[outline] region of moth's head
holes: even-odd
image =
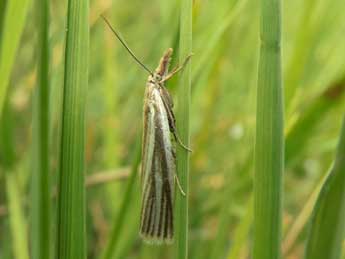
[[[159,83],[162,79],[162,76],[160,74],[156,73],[154,73],[152,79],[155,83]]]
[[[161,83],[163,79],[163,77],[159,74],[155,72],[156,73],[154,73],[151,75],[149,75],[148,80],[148,82],[157,86],[159,86]]]

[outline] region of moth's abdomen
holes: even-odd
[[[164,243],[171,243],[173,240],[173,210],[171,196],[170,186],[166,183],[161,184],[161,193],[160,197],[156,196],[155,188],[158,187],[154,180],[146,187],[150,189],[144,191],[143,193],[145,196],[143,197],[141,217],[140,234],[144,240],[149,243],[153,243],[157,244]]]

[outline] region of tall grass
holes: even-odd
[[[36,2],[37,10],[37,27],[39,31],[38,36],[37,50],[38,60],[38,83],[34,99],[33,140],[33,161],[32,184],[32,205],[31,212],[32,216],[31,237],[31,252],[32,258],[43,259],[49,259],[51,255],[50,251],[51,245],[51,229],[50,225],[51,213],[51,203],[49,159],[49,155],[50,151],[49,146],[49,87],[50,83],[49,76],[50,61],[49,56],[49,42],[48,38],[49,30],[49,0],[45,0]]]
[[[275,259],[280,258],[280,249],[282,214],[282,181],[284,165],[283,111],[282,85],[281,72],[281,21],[280,0],[261,0],[260,52],[257,97],[256,130],[255,157],[254,188],[254,199],[255,203],[254,216],[254,236],[253,259]]]
[[[65,71],[63,101],[61,138],[60,149],[58,207],[58,217],[56,247],[57,258],[65,259],[86,258],[85,200],[84,178],[85,134],[85,113],[86,95],[88,87],[88,70],[89,38],[88,13],[89,9],[87,0],[72,0],[68,1],[67,31],[65,57]]]
[[[85,13],[85,1],[71,1],[68,5],[83,7],[68,13],[69,20],[66,26],[66,1],[52,1],[50,10],[55,14],[38,26],[34,23],[38,9],[28,1],[0,0],[0,8],[1,82],[2,113],[0,123],[0,259],[34,258],[40,250],[47,252],[48,239],[39,242],[37,225],[31,224],[29,216],[41,224],[53,221],[44,231],[51,230],[50,242],[61,258],[100,258],[108,251],[108,258],[170,259],[175,258],[206,259],[264,257],[279,257],[280,195],[280,170],[271,166],[281,163],[280,132],[279,122],[282,117],[279,100],[279,46],[271,36],[276,28],[276,1],[221,0],[215,1],[193,1],[193,15],[190,1],[157,1],[150,3],[141,0],[91,1],[89,26],[85,14],[81,20],[77,12]],[[283,1],[283,50],[284,87],[287,95],[285,123],[286,145],[283,224],[284,258],[303,258],[306,244],[309,258],[318,253],[328,259],[329,252],[338,250],[342,214],[335,207],[341,207],[340,178],[332,174],[324,187],[311,220],[314,202],[330,164],[334,159],[345,95],[345,44],[340,44],[345,26],[345,0],[291,1]],[[140,157],[135,146],[142,117],[142,98],[147,75],[135,65],[113,36],[104,44],[106,29],[97,17],[106,12],[133,50],[150,68],[154,68],[165,48],[173,47],[183,60],[190,51],[190,28],[193,23],[193,58],[182,74],[166,83],[175,102],[179,134],[194,152],[188,153],[178,147],[179,178],[188,194],[184,198],[176,188],[175,245],[146,245],[138,235],[140,204],[138,178],[133,174],[119,182],[113,182],[113,174],[124,168],[136,169]],[[55,213],[39,218],[38,199],[34,203],[29,194],[30,180],[34,180],[33,190],[40,191],[37,170],[32,170],[32,163],[44,163],[44,155],[37,159],[36,152],[47,136],[38,132],[38,125],[46,123],[37,116],[38,92],[35,83],[49,69],[50,100],[49,104],[50,152],[52,192],[58,184],[56,177],[61,177],[60,197],[48,201],[54,209],[58,203],[60,224],[55,224]],[[49,26],[51,57],[48,65],[39,62],[41,48],[37,47],[36,31]],[[259,9],[263,2],[263,38],[260,65],[259,88],[257,84]],[[253,160],[255,120],[255,96],[258,88],[257,140],[255,174],[255,198],[253,194]],[[83,172],[89,174],[94,184],[89,185],[86,212],[84,203]],[[80,62],[85,55],[85,33],[90,26],[90,61]],[[58,133],[62,93],[64,98],[62,141]],[[86,116],[82,117],[87,83],[89,85]],[[68,33],[65,63],[63,57],[66,28]],[[192,81],[190,98],[188,76],[192,66]],[[63,71],[66,64],[66,78],[63,92]],[[57,149],[61,149],[61,161],[55,153]],[[80,73],[88,65],[90,73]],[[327,226],[327,220],[340,227]],[[83,120],[88,124],[84,136]],[[178,63],[173,56],[172,67]],[[55,229],[59,234],[56,244]],[[86,166],[82,167],[84,154]]]
[[[321,190],[314,208],[314,210],[311,221],[309,237],[307,242],[305,258],[308,259],[320,259],[324,258],[333,259],[339,259],[341,256],[341,252],[343,244],[345,229],[345,148],[345,116],[344,116],[342,128],[340,134],[338,146],[333,166]]]
[[[1,128],[0,133],[0,159],[5,178],[5,186],[3,189],[7,198],[7,202],[9,215],[10,236],[6,235],[6,239],[12,251],[13,258],[28,259],[29,257],[27,234],[27,224],[24,213],[22,200],[23,196],[21,185],[18,182],[18,176],[23,172],[19,166],[16,166],[16,160],[17,156],[14,145],[14,136],[13,131],[14,121],[12,105],[9,99],[10,95],[7,90],[10,83],[10,77],[23,30],[30,1],[26,0],[22,1],[2,1],[1,5],[0,40],[0,124]]]
[[[7,90],[9,83],[10,76],[14,62],[16,53],[18,48],[20,39],[24,26],[29,6],[30,0],[15,0],[9,1],[1,5],[6,8],[4,9],[2,14],[4,15],[2,22],[1,38],[0,47],[0,115],[2,111]]]
[[[121,236],[123,236],[123,232],[130,230],[129,221],[125,219],[128,218],[128,211],[130,207],[131,201],[133,197],[133,193],[135,193],[135,184],[137,176],[138,168],[141,158],[141,147],[138,140],[134,152],[134,157],[133,159],[131,172],[128,181],[122,200],[121,205],[119,209],[119,213],[115,219],[110,233],[109,240],[103,253],[101,257],[103,259],[110,259],[114,258],[114,256],[119,250],[118,245],[119,247],[119,241]]]
[[[9,214],[10,224],[12,236],[11,242],[13,253],[14,258],[21,259],[29,259],[29,249],[27,237],[27,223],[25,219],[22,200],[21,186],[18,183],[18,175],[22,172],[19,170],[12,170],[7,172],[6,183],[6,191],[9,208]]]
[[[177,153],[177,172],[182,188],[187,196],[182,196],[181,192],[177,192],[175,211],[175,234],[176,258],[181,259],[188,258],[188,230],[189,226],[188,215],[188,206],[189,190],[188,186],[189,182],[189,158],[190,154],[178,144]],[[176,114],[178,132],[182,141],[185,145],[190,146],[190,124],[189,120],[190,114],[191,92],[191,64],[189,63],[180,74],[180,78],[178,90],[178,103],[177,116]],[[189,0],[182,0],[180,6],[180,48],[179,59],[181,64],[186,57],[192,52],[192,5],[193,1]]]

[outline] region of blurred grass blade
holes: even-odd
[[[308,56],[308,52],[310,51],[310,43],[312,39],[313,33],[312,23],[311,23],[316,6],[319,1],[311,0],[306,0],[301,2],[303,7],[303,11],[299,22],[298,29],[293,51],[292,55],[286,70],[285,77],[285,99],[286,111],[287,113],[291,112],[294,107],[293,100],[299,88],[301,78],[304,72],[304,67],[306,64]]]
[[[24,219],[24,212],[22,208],[21,209],[22,204],[20,192],[20,189],[17,182],[16,175],[18,173],[12,170],[7,173],[6,180],[7,202],[9,209],[9,214],[10,224],[12,236],[12,242],[14,258],[17,259],[29,259],[28,245],[26,225],[26,221]]]
[[[292,127],[288,125],[288,131],[286,137],[286,150],[285,154],[287,166],[292,165],[300,158],[303,153],[304,149],[309,141],[313,135],[313,131],[316,126],[322,123],[324,117],[335,107],[342,103],[344,99],[345,87],[345,77],[340,80],[334,83],[311,102],[308,106],[298,118]]]
[[[27,12],[28,10],[30,0],[12,0],[6,2],[6,6],[2,28],[2,34],[0,38],[0,104],[0,115],[3,108],[7,89],[9,82],[10,76],[21,36],[23,30]]]
[[[276,259],[280,258],[281,225],[282,209],[282,177],[284,165],[283,111],[283,105],[281,75],[281,27],[280,0],[261,0],[261,26],[260,30],[261,42],[259,65],[257,97],[256,130],[255,159],[254,192],[254,236],[253,259]]]
[[[246,211],[244,216],[241,220],[240,224],[238,225],[236,230],[235,230],[233,243],[230,249],[230,253],[229,254],[226,258],[231,259],[235,259],[240,258],[240,254],[241,250],[245,245],[249,235],[250,229],[252,225],[253,219],[253,197],[250,197],[250,198],[246,207]]]
[[[210,57],[215,49],[219,49],[223,42],[222,39],[224,36],[226,31],[233,23],[233,22],[238,16],[241,12],[245,6],[248,0],[236,0],[221,24],[217,27],[215,31],[208,41],[205,49],[200,53],[200,57],[199,62],[196,63],[192,75],[193,83],[199,74],[203,72],[205,66],[209,61]]]
[[[42,0],[36,2],[37,10],[37,16],[38,40],[37,44],[38,64],[38,84],[36,88],[34,100],[33,138],[33,161],[32,184],[32,200],[31,219],[32,223],[31,232],[31,252],[32,258],[43,259],[50,259],[50,251],[51,244],[50,239],[50,208],[51,210],[50,200],[49,161],[49,82],[49,46],[48,42],[49,22],[49,0]]]
[[[186,194],[186,196],[182,196],[181,192],[176,192],[175,219],[175,237],[174,239],[176,251],[175,252],[176,258],[181,259],[188,258],[188,195],[189,161],[189,153],[179,145],[177,145],[177,172],[182,188]],[[191,64],[189,63],[180,74],[180,80],[178,90],[178,107],[176,119],[177,119],[177,127],[182,141],[185,145],[190,146],[190,124],[189,120],[190,114],[191,90]],[[192,52],[192,0],[181,0],[180,12],[180,51],[179,55],[180,63]]]
[[[321,190],[312,215],[310,230],[307,243],[305,258],[308,259],[337,259],[341,257],[342,243],[344,239],[345,227],[345,147],[345,115],[344,117],[338,147],[333,167],[328,177]]]
[[[57,258],[62,259],[81,259],[86,258],[85,208],[84,169],[84,164],[85,118],[85,106],[88,83],[89,28],[88,17],[88,0],[69,0],[68,5],[66,46],[65,55],[65,66],[62,120],[59,173],[58,214],[57,237],[56,242],[57,254]]]
[[[231,223],[231,220],[229,206],[232,202],[231,201],[233,198],[233,189],[228,187],[233,183],[230,181],[234,180],[227,174],[228,180],[226,181],[225,188],[223,194],[221,207],[219,215],[219,220],[217,232],[212,245],[211,255],[210,258],[217,259],[224,258],[224,252],[228,249],[225,249],[228,244],[229,235],[231,231],[230,227]],[[253,164],[247,159],[246,163],[245,163],[234,170],[238,170],[239,174],[242,175],[248,174],[252,169]],[[247,215],[249,210],[251,211],[250,214],[252,214],[253,199],[250,197],[250,201],[246,207]],[[237,227],[237,230],[234,236],[236,237],[238,242],[236,245],[242,247],[243,243],[239,244],[239,227]],[[248,230],[252,223],[251,220],[248,224]],[[232,251],[234,247],[233,244],[230,249]],[[252,220],[252,215],[250,215],[250,219]],[[243,224],[243,220],[241,224]]]
[[[289,253],[292,249],[296,242],[303,229],[305,228],[307,222],[311,215],[317,199],[318,193],[319,195],[320,190],[329,174],[329,172],[321,178],[310,195],[308,199],[305,203],[303,208],[301,210],[297,217],[295,218],[293,223],[288,227],[288,231],[286,232],[282,246],[283,253],[284,257],[283,258],[287,257]]]
[[[137,177],[137,173],[141,158],[141,150],[140,141],[137,141],[135,149],[135,158],[134,156],[131,172],[126,188],[121,205],[119,210],[119,214],[116,218],[113,225],[112,230],[110,234],[110,238],[103,254],[100,258],[107,259],[111,259],[115,257],[113,255],[117,253],[117,249],[119,241],[121,238],[121,234],[124,227],[126,225],[125,218],[128,214],[129,208],[131,203],[131,199],[135,190],[135,181]],[[139,217],[138,220],[139,223]]]
[[[13,129],[15,125],[14,122],[14,113],[12,109],[13,108],[10,103],[10,95],[8,92],[4,105],[3,113],[0,119],[0,161],[1,167],[5,173],[5,183],[6,187],[4,191],[6,192],[9,217],[9,222],[11,233],[11,238],[5,237],[12,249],[13,253],[15,259],[29,259],[26,221],[24,216],[24,212],[22,198],[22,191],[21,187],[18,183],[18,175],[24,173],[15,168],[15,163],[17,162],[15,150]]]

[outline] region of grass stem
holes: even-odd
[[[261,16],[260,37],[261,41],[260,50],[257,98],[256,129],[255,158],[254,193],[254,236],[253,259],[276,259],[280,258],[281,225],[282,217],[282,179],[284,164],[283,112],[282,82],[281,75],[281,17],[280,12],[281,0],[261,0]]]
[[[68,14],[65,59],[65,71],[63,101],[61,139],[59,172],[58,213],[58,218],[56,246],[58,259],[82,259],[86,257],[85,204],[84,170],[85,114],[86,95],[88,84],[89,27],[88,22],[89,9],[87,0],[69,0],[68,5]]]
[[[190,153],[179,145],[177,145],[177,172],[182,188],[186,195],[184,196],[179,192],[177,191],[175,211],[175,236],[176,258],[181,259],[188,258],[188,197],[189,159]],[[191,92],[191,65],[189,62],[180,75],[180,81],[178,91],[178,96],[177,125],[181,140],[186,146],[190,146],[190,124],[189,120],[190,114]],[[183,61],[192,51],[192,0],[182,0],[180,10],[180,63],[182,64]]]

